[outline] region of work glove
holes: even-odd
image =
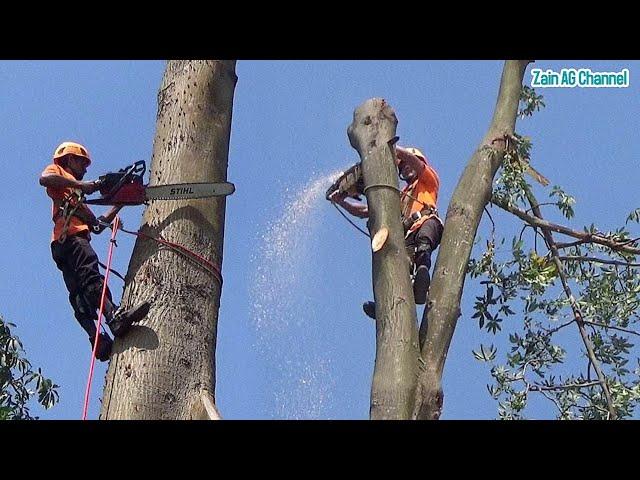
[[[347,193],[336,190],[329,195],[329,200],[330,200],[336,203],[342,203],[345,199],[347,195]]]
[[[99,189],[100,187],[99,182],[96,180],[97,181],[80,182],[79,189],[84,193],[88,195],[93,193]]]

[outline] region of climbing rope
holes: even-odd
[[[353,222],[350,218],[347,217],[345,213],[341,211],[336,202],[332,201],[331,202],[332,204],[343,217],[355,228],[363,234],[368,237],[370,237],[370,235]]]
[[[153,240],[161,244],[166,246],[176,252],[181,254],[195,263],[205,268],[208,272],[214,276],[222,288],[223,279],[221,271],[218,265],[217,265],[195,252],[182,245],[168,241],[160,237],[156,237],[139,231],[136,232],[127,230],[121,226],[119,227],[124,233]]]
[[[123,281],[125,281],[125,279],[119,272],[114,269],[109,268],[109,271],[112,272],[112,273]],[[99,261],[98,262],[99,266],[106,270],[107,268],[107,266],[106,265]]]
[[[112,257],[113,249],[116,244],[115,240],[119,224],[119,218],[117,215],[113,222],[113,229],[110,241],[105,275],[101,297],[95,338],[91,358],[89,373],[85,393],[82,420],[86,420],[90,393],[96,357],[95,356],[98,347],[100,336],[100,330],[103,313],[105,296],[106,295]]]

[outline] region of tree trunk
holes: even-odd
[[[217,278],[199,264],[145,237],[138,237],[128,269],[122,303],[126,308],[144,301],[152,301],[150,313],[122,339],[117,339],[107,374],[100,419],[182,419],[215,417],[215,354],[218,314],[222,284]],[[192,182],[226,182],[233,97],[236,82],[235,61],[171,61],[167,64],[158,98],[157,124],[150,170],[150,185]],[[145,210],[141,232],[185,246],[221,268],[222,262],[226,197],[213,198],[171,201],[161,200],[151,202]]]
[[[460,313],[460,302],[469,259],[479,223],[485,207],[491,196],[493,179],[504,157],[505,137],[514,133],[523,77],[528,61],[507,61],[504,66],[496,108],[487,134],[467,165],[454,192],[447,212],[443,235],[434,271],[427,302],[420,329],[420,342],[423,368],[419,379],[414,418],[421,419],[436,419],[440,416],[443,400],[441,380],[447,353]]]
[[[374,297],[376,304],[376,356],[371,395],[370,419],[409,419],[412,412],[416,385],[417,365],[419,357],[417,319],[410,277],[410,262],[405,248],[401,218],[397,170],[394,161],[395,157],[394,144],[397,121],[393,109],[382,99],[370,99],[355,110],[353,122],[348,129],[349,142],[358,152],[362,161],[363,175],[369,213],[368,226],[371,238],[384,227],[388,229],[388,236],[381,249],[372,253],[372,270]]]

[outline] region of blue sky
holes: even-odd
[[[225,419],[311,418],[367,419],[375,348],[375,326],[361,311],[361,302],[372,298],[369,240],[352,227],[322,198],[332,174],[358,161],[345,133],[356,107],[370,97],[384,97],[396,111],[400,144],[418,146],[441,175],[439,208],[443,214],[463,168],[486,131],[494,107],[503,61],[238,61],[228,173],[237,190],[227,201],[223,271],[225,281],[219,320],[217,356],[217,403]],[[90,351],[86,335],[74,320],[62,279],[50,255],[50,200],[37,180],[59,142],[75,139],[88,147],[94,159],[86,178],[120,168],[139,159],[150,159],[155,128],[156,99],[165,61],[0,61],[0,149],[4,154],[6,182],[2,191],[4,235],[0,235],[0,261],[5,275],[0,285],[0,313],[16,326],[31,361],[61,386],[61,403],[49,411],[33,410],[44,419],[80,419]],[[628,212],[640,206],[638,179],[640,97],[635,76],[640,70],[638,61],[536,61],[535,68],[552,69],[588,67],[595,71],[631,70],[629,89],[542,89],[547,107],[530,119],[518,121],[517,132],[533,137],[533,166],[577,199],[576,217],[569,223],[577,229],[594,222],[604,231],[623,224]],[[498,406],[487,394],[488,368],[474,359],[470,351],[482,343],[505,343],[482,332],[471,318],[476,285],[466,284],[459,323],[449,353],[444,377],[445,401],[442,419],[495,419]],[[113,266],[124,274],[133,248],[133,239],[120,233]],[[97,363],[89,418],[97,418],[106,365]],[[136,229],[144,207],[130,207],[121,215],[127,228]],[[533,401],[528,416],[535,418],[553,418],[553,412],[545,402]],[[108,235],[94,236],[93,245],[102,260],[106,259]],[[518,224],[494,211],[508,234]],[[123,283],[113,276],[110,285],[119,300]],[[525,85],[532,81],[528,70]]]

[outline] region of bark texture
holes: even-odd
[[[353,122],[347,130],[351,145],[357,150],[362,161],[363,175],[369,213],[368,229],[372,238],[383,228],[388,228],[388,236],[381,249],[372,253],[372,271],[374,298],[376,305],[376,355],[371,394],[370,419],[409,419],[413,406],[419,355],[418,342],[417,319],[409,270],[410,262],[405,249],[400,207],[397,169],[394,162],[395,156],[394,146],[397,121],[394,111],[383,99],[375,98],[367,101],[355,110]]]
[[[122,303],[126,307],[148,300],[153,304],[148,316],[131,330],[125,338],[116,340],[106,380],[100,419],[182,419],[215,417],[215,354],[219,305],[222,286],[217,278],[196,262],[145,237],[138,237],[128,269]],[[226,182],[233,98],[236,81],[235,61],[168,61],[158,96],[157,126],[150,169],[150,185],[195,182]],[[221,268],[222,262],[226,197],[169,201],[152,201],[145,210],[141,232],[185,246]]]

